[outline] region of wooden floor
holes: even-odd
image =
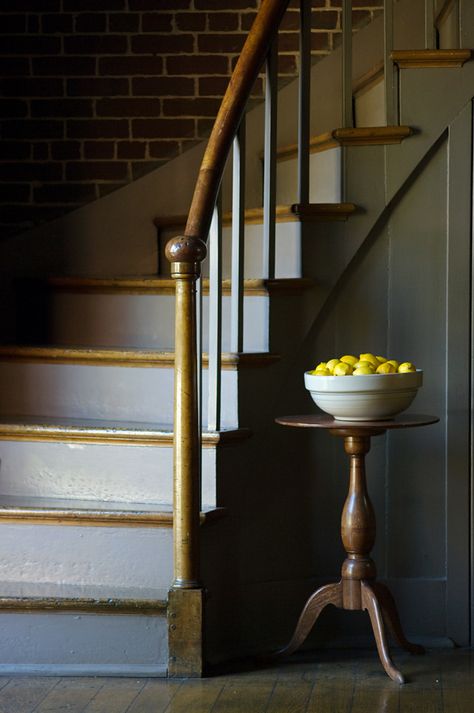
[[[181,713],[474,713],[474,651],[460,650],[430,651],[424,658],[397,653],[394,658],[410,680],[406,685],[400,686],[389,681],[377,661],[375,651],[354,653],[338,652],[321,652],[308,656],[295,656],[283,664],[265,669],[229,673],[202,680],[187,680],[94,678],[0,677],[0,713]]]

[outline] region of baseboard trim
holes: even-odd
[[[0,664],[0,676],[6,675],[11,676],[76,676],[133,677],[167,677],[168,672],[166,664],[140,664],[136,665],[128,664],[52,664]]]

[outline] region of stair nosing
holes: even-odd
[[[112,597],[103,598],[85,597],[69,597],[13,596],[0,596],[0,611],[80,611],[85,613],[104,614],[120,614],[127,615],[136,614],[144,615],[149,614],[158,615],[166,613],[168,605],[167,600],[151,599],[127,599]]]
[[[442,50],[438,49],[421,49],[417,50],[395,50],[391,52],[391,60],[401,68],[458,68],[471,59],[474,51],[470,49],[446,49]]]

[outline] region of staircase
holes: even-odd
[[[263,171],[265,197],[271,184],[277,186],[265,206],[245,209],[242,186],[231,208],[211,223],[210,260],[204,263],[196,301],[203,318],[196,357],[193,289],[203,252],[198,242],[207,238],[219,182],[213,179],[202,214],[192,208],[188,224],[182,215],[157,215],[159,273],[128,276],[44,276],[39,293],[36,282],[17,344],[0,347],[0,520],[2,526],[0,673],[50,673],[56,675],[201,675],[205,662],[272,646],[282,638],[277,619],[310,585],[313,545],[296,540],[277,547],[272,532],[282,507],[290,522],[309,513],[286,476],[293,471],[295,485],[308,486],[304,473],[306,459],[293,434],[276,433],[273,421],[277,409],[309,408],[298,388],[300,359],[311,359],[304,344],[356,259],[366,249],[374,229],[392,209],[409,180],[462,106],[471,101],[469,50],[393,52],[400,76],[400,116],[404,123],[375,127],[345,126],[309,136],[296,143],[282,143]],[[403,75],[429,66],[431,86],[450,87],[447,105],[439,108],[436,91],[417,101],[418,85]],[[261,32],[271,38],[266,22],[281,16],[287,3],[263,1]],[[368,90],[378,96],[389,78],[372,72]],[[289,572],[288,590],[273,590],[282,570],[282,560]],[[277,145],[270,115],[267,148]],[[261,555],[254,562],[251,553],[257,540]],[[254,75],[259,69],[259,59],[252,57]],[[177,412],[173,407],[173,388],[177,388]],[[173,438],[177,446],[173,478]],[[234,177],[240,161],[234,153]],[[165,245],[174,263],[165,260]],[[377,116],[386,111],[377,104]],[[201,407],[195,393],[203,394]]]

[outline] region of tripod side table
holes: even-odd
[[[275,422],[285,426],[326,429],[330,434],[344,438],[344,450],[350,457],[349,489],[342,513],[341,526],[341,537],[347,556],[342,566],[341,579],[338,583],[324,585],[314,592],[305,604],[294,633],[288,645],[273,655],[277,657],[291,654],[303,644],[323,609],[330,604],[346,610],[364,610],[368,612],[381,662],[389,677],[400,684],[405,682],[403,675],[395,666],[390,657],[385,630],[386,626],[402,648],[412,653],[424,653],[423,647],[409,642],[403,632],[394,600],[388,588],[376,579],[376,568],[370,554],[375,542],[375,516],[367,491],[365,471],[365,455],[370,451],[370,437],[383,434],[388,430],[423,426],[439,422],[437,417],[418,415],[402,415],[392,420],[378,421],[339,421],[326,414],[278,417]]]

